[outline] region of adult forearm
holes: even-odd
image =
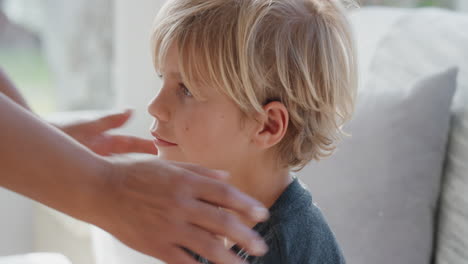
[[[95,196],[98,188],[104,184],[104,178],[107,162],[55,128],[41,121],[31,113],[16,104],[4,95],[0,94],[0,186],[4,187],[83,220],[91,220],[83,217]]]

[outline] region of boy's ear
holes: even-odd
[[[258,125],[253,138],[255,144],[259,147],[264,149],[269,148],[275,145],[281,141],[285,135],[288,127],[289,119],[289,115],[287,110],[283,103],[277,101],[273,101],[263,106],[264,113],[259,113],[257,117]]]

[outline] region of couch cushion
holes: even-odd
[[[437,242],[436,259],[436,264],[464,264],[468,263],[468,169],[468,108],[463,112],[459,112],[454,120],[447,159],[439,217],[439,226]],[[468,100],[466,100],[464,105],[468,105]]]
[[[439,184],[449,125],[450,105],[455,87],[456,69],[452,68],[441,73],[429,74],[419,80],[395,88],[390,80],[382,79],[377,73],[371,76],[365,88],[359,91],[357,108],[355,116],[346,129],[353,136],[344,140],[333,156],[318,163],[312,163],[299,173],[310,187],[315,201],[322,209],[329,220],[343,249],[347,262],[364,264],[429,263],[432,250],[433,215],[438,195]]]
[[[392,49],[392,52],[377,52],[370,67],[394,85],[399,86],[412,81],[431,71],[456,64],[459,68],[458,83],[452,107],[452,120],[442,188],[437,238],[436,263],[441,264],[449,263],[454,264],[468,263],[468,190],[468,33],[468,14],[451,12],[438,9],[422,9],[409,16],[405,16],[393,25],[393,29],[383,38],[379,50]]]

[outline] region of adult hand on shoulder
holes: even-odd
[[[112,165],[107,184],[103,185],[107,193],[99,195],[95,217],[100,217],[91,221],[111,233],[124,243],[144,253],[158,258],[169,263],[197,264],[198,263],[181,248],[187,248],[216,263],[244,263],[216,237],[224,236],[247,250],[253,255],[262,255],[267,251],[266,246],[258,234],[245,225],[234,215],[218,208],[222,207],[228,209],[250,220],[257,222],[265,220],[268,216],[268,212],[263,205],[220,180],[227,178],[222,172],[210,170],[191,164],[164,161],[156,159],[138,160],[121,159],[113,157],[109,159]],[[128,217],[132,215],[139,217]]]
[[[97,154],[104,156],[108,156],[113,154],[134,153],[138,153],[157,154],[157,150],[151,140],[144,139],[132,136],[122,135],[115,135],[107,133],[109,130],[121,127],[129,120],[132,114],[132,110],[127,110],[124,112],[107,115],[103,117],[88,121],[80,121],[75,123],[64,125],[55,125],[60,129],[67,134]]]

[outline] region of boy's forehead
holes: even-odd
[[[168,50],[163,61],[163,65],[161,65],[161,69],[160,70],[165,76],[169,77],[175,77],[179,79],[181,79],[181,74],[180,72],[178,62],[179,64],[178,55],[178,51],[175,45],[171,45]]]
[[[176,79],[182,79],[182,76],[180,72],[176,69],[165,68],[161,68],[161,72],[164,76],[164,77],[168,78],[168,77]]]

